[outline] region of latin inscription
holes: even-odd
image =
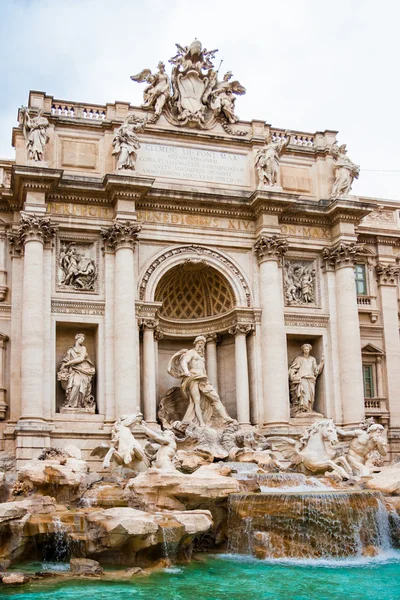
[[[136,163],[136,172],[139,174],[178,179],[185,179],[195,181],[200,181],[243,186],[249,185],[247,169],[247,156],[228,152],[224,152],[147,143],[142,143]]]
[[[281,225],[281,233],[285,235],[299,237],[307,238],[326,239],[330,239],[330,232],[329,228],[319,227],[314,226],[292,225]]]
[[[146,223],[157,224],[167,224],[172,225],[193,227],[208,228],[224,229],[240,231],[254,231],[255,227],[252,221],[244,219],[235,219],[215,217],[182,213],[178,213],[146,211],[137,211],[137,217],[138,221]]]
[[[47,206],[47,212],[53,215],[68,216],[83,217],[87,218],[112,219],[114,214],[112,208],[99,206],[67,203],[49,202]]]

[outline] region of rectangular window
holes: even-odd
[[[367,295],[366,274],[365,264],[356,264],[354,270],[356,286],[357,294],[358,296]]]
[[[364,397],[367,398],[372,398],[376,395],[374,393],[373,370],[373,366],[371,365],[363,365],[363,370],[364,392]]]

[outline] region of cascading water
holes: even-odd
[[[60,563],[68,560],[71,552],[71,542],[69,537],[67,528],[58,516],[53,516],[52,518],[51,531],[47,534],[47,538],[43,548],[43,558],[45,562],[52,562]]]
[[[381,551],[387,551],[392,547],[389,515],[383,497],[379,492],[353,491],[277,492],[254,494],[234,494],[229,497],[228,528],[229,551],[233,553],[249,554],[262,558],[337,558],[367,555],[374,555]]]

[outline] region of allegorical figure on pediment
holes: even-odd
[[[165,71],[164,63],[159,63],[159,72],[153,75],[149,69],[144,69],[138,74],[131,77],[134,81],[141,82],[146,81],[150,84],[144,91],[144,97],[143,108],[154,109],[154,116],[150,118],[150,122],[155,122],[160,115],[164,111],[168,119],[177,125],[184,125],[188,124],[204,128],[212,127],[215,123],[217,118],[221,117],[223,122],[234,123],[239,120],[235,113],[235,95],[242,95],[247,90],[237,81],[230,81],[233,73],[227,72],[224,76],[222,81],[218,81],[218,74],[213,63],[217,50],[208,50],[204,48],[199,40],[195,39],[189,46],[182,46],[176,43],[177,53],[169,61],[172,66],[171,81]]]
[[[49,122],[47,118],[43,116],[41,108],[36,114],[26,107],[21,107],[21,113],[23,117],[23,133],[27,147],[29,160],[38,161],[43,161],[45,148],[47,142],[49,138],[47,134],[47,129],[49,126]]]
[[[170,79],[168,75],[165,71],[165,65],[161,60],[158,64],[158,72],[153,75],[150,69],[143,69],[139,74],[131,76],[131,79],[140,83],[146,81],[149,85],[143,90],[143,101],[142,108],[148,109],[153,108],[157,117],[161,114],[164,106],[170,95]]]
[[[274,186],[277,184],[280,165],[280,160],[281,156],[290,142],[290,131],[285,131],[284,136],[274,141],[271,134],[268,134],[265,141],[265,145],[257,152],[255,160],[255,167],[257,171],[260,186]]]
[[[136,132],[142,132],[146,124],[146,120],[140,120],[134,115],[130,114],[126,118],[123,124],[116,130],[113,142],[113,150],[112,154],[117,156],[117,170],[134,170],[137,156],[137,151],[140,147],[140,143]]]
[[[181,388],[172,388],[161,401],[160,406],[159,416],[165,426],[171,425],[175,421],[181,421],[189,423],[194,423],[201,427],[219,425],[235,421],[228,414],[217,392],[208,379],[205,367],[205,351],[206,337],[198,336],[194,341],[194,348],[181,350],[172,356],[168,368],[168,373],[172,376],[181,380]]]
[[[57,375],[57,378],[65,392],[65,401],[61,410],[66,409],[77,409],[89,412],[95,412],[95,400],[92,394],[92,381],[95,374],[95,368],[93,363],[90,359],[86,348],[84,345],[85,335],[79,332],[75,337],[75,342],[73,346],[69,348],[61,361]]]
[[[312,413],[315,401],[315,390],[317,378],[323,370],[324,364],[324,358],[322,357],[321,361],[318,365],[316,358],[310,355],[312,348],[311,344],[303,344],[301,348],[302,353],[294,359],[289,368],[289,378],[291,406],[291,416],[295,417],[302,413]]]
[[[354,179],[358,179],[360,171],[360,167],[350,160],[347,154],[346,144],[339,146],[336,143],[332,146],[331,153],[334,158],[335,181],[334,182],[330,198],[334,200],[342,196],[347,196],[350,192]]]
[[[59,257],[59,268],[60,270],[59,285],[71,289],[83,291],[90,291],[94,290],[97,277],[97,271],[94,259],[87,255],[83,248],[78,248],[75,242],[62,244]]]

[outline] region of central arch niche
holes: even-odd
[[[235,299],[233,289],[225,277],[215,269],[203,262],[188,261],[172,268],[164,275],[156,287],[155,296],[155,301],[162,302],[162,306],[159,312],[161,316],[167,319],[190,320],[211,317],[224,314],[235,307]]]
[[[222,273],[204,260],[193,258],[173,266],[161,277],[155,289],[154,300],[163,304],[158,311],[161,323],[183,333],[173,336],[165,335],[158,343],[157,403],[170,388],[180,384],[177,380],[168,375],[167,370],[170,357],[180,349],[192,347],[194,337],[199,333],[206,333],[218,317],[222,317],[237,307],[238,302],[232,285]],[[231,415],[236,417],[235,379],[231,376],[234,371],[234,337],[223,333],[219,336],[218,351],[218,388],[222,401]],[[200,330],[195,334],[190,334],[190,322],[198,324]]]

